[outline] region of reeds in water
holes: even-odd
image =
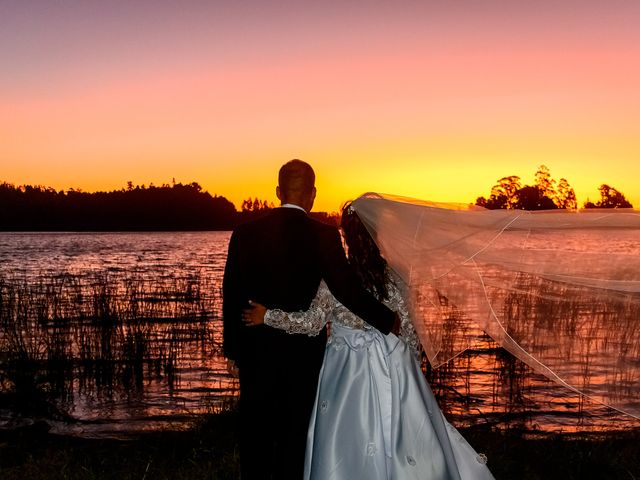
[[[183,278],[170,275],[154,277],[132,274],[113,276],[106,274],[65,274],[52,277],[39,276],[34,279],[0,277],[0,404],[4,403],[18,415],[66,418],[76,394],[97,398],[140,395],[149,381],[165,381],[168,395],[180,381],[178,363],[185,358],[195,355],[211,357],[216,353],[221,337],[219,322],[214,322],[221,312],[220,288],[216,280],[196,272]]]

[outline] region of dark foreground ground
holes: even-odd
[[[0,479],[137,479],[238,479],[236,413],[228,412],[209,416],[187,431],[168,431],[148,433],[131,440],[94,440],[52,435],[37,426],[16,431],[0,431]],[[473,428],[460,431],[478,451],[485,453],[489,459],[489,466],[497,479],[640,479],[640,430],[578,439],[567,436],[549,436],[542,438],[527,438],[517,431],[499,432],[481,428]]]

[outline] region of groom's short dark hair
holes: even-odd
[[[281,190],[286,196],[305,194],[309,194],[313,190],[315,183],[315,173],[311,166],[307,163],[298,159],[293,159],[282,166],[279,171],[278,179],[278,183]]]

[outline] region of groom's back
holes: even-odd
[[[247,279],[247,292],[253,300],[260,302],[269,308],[277,308],[287,311],[306,310],[314,297],[321,279],[322,259],[322,238],[329,227],[313,220],[300,210],[280,207],[264,218],[246,225],[237,232],[239,236],[244,237],[245,248],[244,253],[247,257],[246,269]]]
[[[292,208],[276,208],[265,217],[240,226],[234,232],[231,239],[225,274],[224,292],[225,342],[225,356],[242,362],[243,358],[268,358],[273,361],[282,356],[312,357],[321,360],[326,336],[323,331],[319,336],[294,335],[266,326],[244,327],[240,319],[242,309],[248,307],[249,300],[264,304],[267,308],[288,311],[306,310],[315,296],[326,265],[327,243],[338,242],[339,235],[336,229],[309,218],[304,211]]]

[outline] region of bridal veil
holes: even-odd
[[[474,345],[479,327],[496,342],[539,373],[594,400],[640,419],[640,220],[640,211],[628,209],[555,210],[551,211],[490,210],[470,205],[436,203],[380,194],[368,193],[355,200],[352,205],[378,244],[389,265],[403,281],[418,334],[431,364],[436,368]]]

